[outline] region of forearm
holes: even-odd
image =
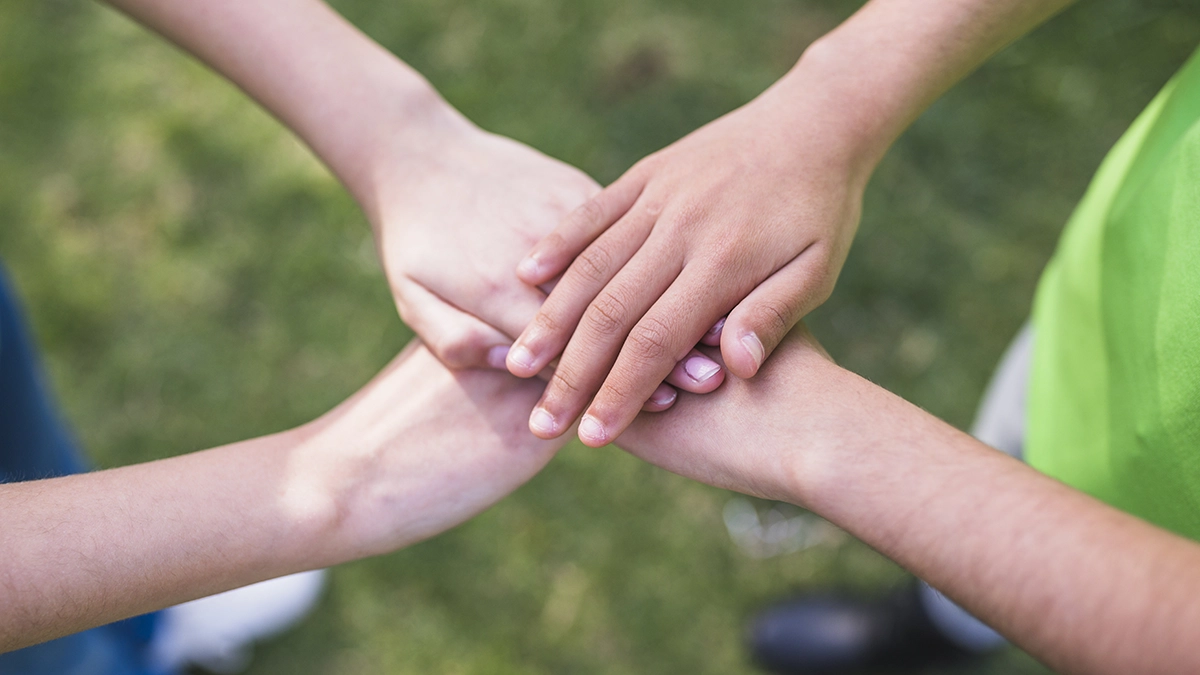
[[[439,132],[457,130],[470,124],[442,99],[425,79],[318,0],[108,0],[112,5],[173,41],[228,78],[298,134],[334,172],[369,212],[377,203],[383,149],[399,136],[415,156],[432,150]]]
[[[1066,7],[1072,0],[953,0],[930,2],[923,0],[872,0],[844,23],[809,47],[796,65],[774,88],[773,94],[794,125],[817,133],[822,142],[834,144],[860,174],[869,174],[894,140],[936,99],[998,51]]]
[[[392,551],[445,531],[484,510],[536,474],[562,444],[540,441],[527,432],[525,419],[542,386],[493,371],[450,371],[415,342],[360,391],[318,420],[292,431],[147,464],[50,480],[0,486],[0,652],[268,578]]]
[[[1030,652],[1063,673],[1174,673],[1200,670],[1200,659],[1192,646],[1200,631],[1200,547],[1087,497],[982,444],[885,391],[831,365],[822,397],[830,397],[823,438],[803,445],[809,458],[796,478],[791,498],[837,523],[942,590]]]
[[[641,416],[617,442],[633,453],[666,469],[717,486],[800,505],[829,519],[933,584],[1024,648],[1061,672],[1099,674],[1200,672],[1200,658],[1192,646],[1200,631],[1200,547],[1087,497],[982,444],[887,391],[833,364],[802,327],[789,336],[754,380],[732,379],[707,397],[682,397],[672,410],[657,416]]]
[[[291,461],[304,440],[300,432],[289,432],[165,460],[76,476],[0,486],[0,581],[0,652],[243,585],[329,563],[321,548],[333,529],[335,511],[327,498],[290,477]]]

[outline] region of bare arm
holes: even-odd
[[[1071,673],[1178,673],[1200,671],[1200,656],[1194,648],[1200,626],[1200,546],[1102,504],[986,446],[884,390],[831,363],[801,327],[786,339],[770,364],[753,381],[733,380],[708,398],[686,397],[669,413],[657,418],[641,417],[618,442],[632,452],[670,470],[723,487],[799,504],[831,520],[925,579],[1056,670]]]
[[[320,0],[110,0],[111,4],[167,37],[231,80],[294,131],[316,152],[359,202],[371,222],[384,269],[402,317],[442,361],[453,368],[487,367],[503,369],[508,346],[539,309],[546,293],[519,280],[513,270],[525,251],[600,187],[580,171],[510,139],[483,132],[442,99],[423,77],[355,28]],[[719,385],[718,377],[700,383],[686,376],[683,364],[665,379],[676,387],[697,393]],[[662,383],[647,399],[647,409],[661,409],[674,401],[675,389]]]
[[[459,132],[471,125],[445,102],[422,76],[371,40],[320,0],[107,0],[111,4],[185,49],[235,84],[300,136],[346,185],[365,208],[376,206],[381,176],[376,174],[391,157],[382,157],[388,145],[380,141],[400,136],[412,156],[428,152],[439,136]]]
[[[519,381],[506,374],[482,371],[450,372],[423,347],[408,349],[350,400],[311,424],[270,436],[145,464],[50,480],[0,485],[0,636],[0,652],[265,579],[394,550],[446,530],[487,508],[535,474],[560,446],[533,438],[524,426],[525,412],[541,390],[539,383]]]
[[[524,280],[534,284],[567,271],[536,317],[516,342],[507,362],[512,373],[527,377],[561,355],[558,374],[539,404],[556,423],[532,431],[550,438],[583,413],[581,440],[596,447],[612,440],[633,419],[644,396],[683,352],[719,318],[727,315],[720,348],[731,373],[751,378],[794,323],[829,297],[847,255],[859,221],[863,191],[873,170],[892,142],[934,100],[991,55],[1068,4],[1068,0],[872,0],[846,22],[808,48],[791,71],[758,98],[645,159],[580,208],[534,248],[518,270]]]

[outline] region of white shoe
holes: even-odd
[[[197,666],[222,675],[233,675],[246,669],[250,663],[253,643],[280,633],[296,624],[315,606],[325,582],[326,570],[316,570],[273,579],[168,608],[162,614],[149,648],[151,661],[154,666],[168,672],[176,672],[187,666]]]

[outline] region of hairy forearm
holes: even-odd
[[[1059,671],[1077,673],[1173,673],[1198,671],[1200,659],[1192,646],[1200,630],[1200,547],[1087,497],[982,444],[885,391],[831,364],[821,397],[829,397],[826,433],[821,442],[803,445],[810,457],[795,480],[791,500],[813,509],[912,570]]]
[[[228,78],[298,134],[334,172],[369,212],[378,202],[380,151],[399,135],[415,154],[431,151],[439,133],[457,131],[468,123],[436,93],[425,79],[318,0],[109,0],[110,4],[173,41]]]
[[[836,144],[860,174],[868,174],[897,137],[937,98],[1007,44],[1017,39],[1070,4],[1072,0],[872,0],[847,21],[809,47],[794,68],[773,88],[782,109],[791,110],[792,124],[817,131],[826,142]]]

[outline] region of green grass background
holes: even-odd
[[[104,467],[150,460],[286,428],[319,415],[366,381],[411,335],[395,316],[361,213],[321,166],[273,120],[204,68],[104,6],[73,0],[0,4],[0,253],[24,295],[58,395],[87,448]],[[902,572],[868,548],[852,541],[761,561],[744,556],[730,542],[719,516],[729,494],[687,482],[610,450],[571,445],[529,485],[475,521],[406,551],[337,568],[318,612],[299,629],[259,649],[252,673],[281,673],[750,673],[738,640],[748,611],[781,593],[835,584],[871,592],[894,584]],[[1186,3],[1097,0],[1079,5],[1006,51],[936,104],[892,149],[869,188],[861,232],[834,296],[809,322],[841,363],[962,427],[968,424],[991,367],[1026,316],[1034,285],[1066,218],[1107,148],[1195,46],[1200,12]],[[506,133],[610,182],[634,161],[755,96],[792,64],[807,43],[853,12],[857,3],[828,0],[340,0],[333,4],[366,32],[426,74],[451,102],[488,130]],[[1014,650],[978,673],[1040,673],[1040,667]]]

